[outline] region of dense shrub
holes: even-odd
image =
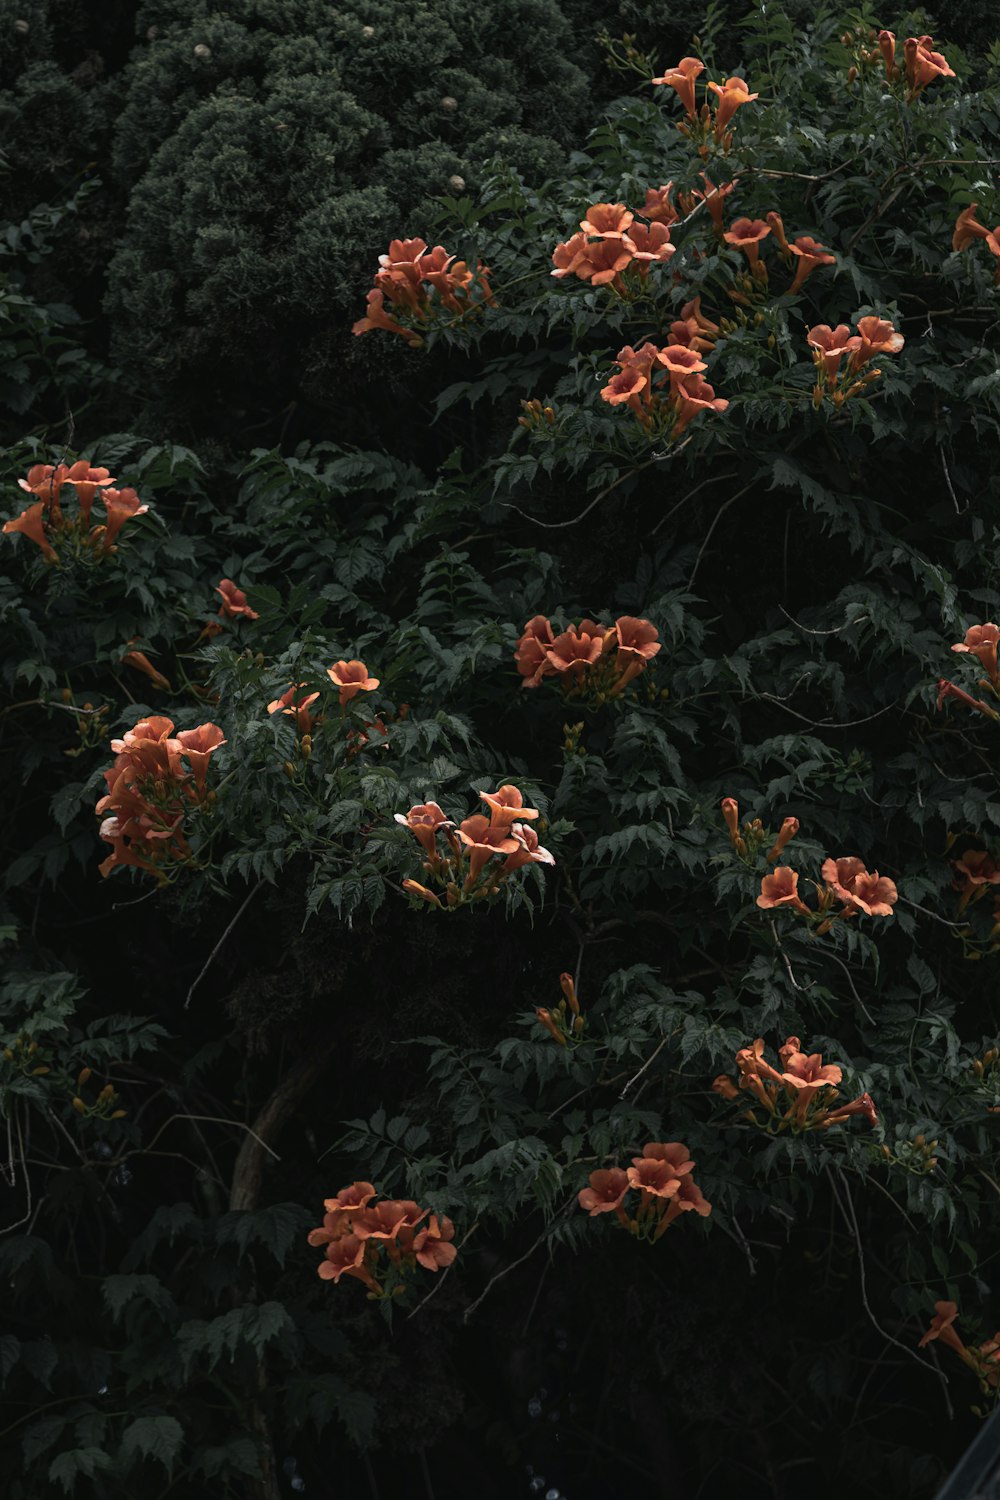
[[[711,1493],[720,1473],[750,1496],[841,1493],[930,1495],[996,1397],[995,1284],[1000,804],[996,786],[998,439],[995,60],[903,49],[920,18],[899,19],[895,73],[866,18],[782,12],[703,16],[691,113],[672,56],[648,63],[642,37],[615,50],[629,93],[591,115],[589,143],[547,184],[502,153],[425,218],[379,219],[399,210],[406,151],[468,151],[442,127],[400,146],[350,53],[266,75],[262,26],[149,12],[166,82],[151,93],[130,211],[117,271],[153,387],[192,377],[197,400],[232,401],[213,446],[49,434],[10,447],[2,749],[18,799],[9,822],[0,1090],[14,1190],[0,1261],[16,1296],[1,1351],[12,1415],[5,1438],[11,1495],[169,1493],[276,1496],[307,1487],[386,1488],[415,1465],[428,1492],[615,1494],[626,1471],[652,1493]],[[268,383],[234,361],[291,359],[307,347],[337,435],[232,455],[232,435]],[[177,90],[182,49],[199,23],[234,60],[227,75]],[[318,262],[292,232],[323,150],[334,191],[315,205]],[[267,47],[299,46],[299,10],[272,11]],[[157,278],[121,271],[143,236],[163,247]],[[276,132],[289,100],[322,99],[294,131]],[[499,101],[489,131],[522,130],[527,116]],[[328,328],[306,331],[304,286],[323,301]],[[351,412],[382,445],[343,430]]]

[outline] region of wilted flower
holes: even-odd
[[[57,561],[57,555],[48,538],[45,525],[45,519],[47,508],[45,501],[41,501],[25,509],[20,515],[5,522],[2,529],[4,534],[22,534],[39,546],[46,561],[51,563]]]

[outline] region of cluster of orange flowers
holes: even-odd
[[[560,975],[560,986],[563,997],[553,1011],[545,1007],[536,1008],[534,1016],[555,1042],[564,1047],[582,1036],[587,1024],[577,996],[574,977],[566,971]]]
[[[478,813],[463,820],[457,828],[436,802],[415,805],[405,814],[395,814],[395,821],[411,830],[426,855],[423,869],[443,893],[444,900],[426,885],[409,878],[402,882],[403,890],[444,911],[470,902],[486,899],[495,894],[508,875],[530,864],[555,864],[553,855],[541,845],[531,823],[539,817],[539,810],[526,806],[519,788],[505,783],[494,793],[478,793],[489,810],[489,816]],[[449,852],[442,854],[437,841],[439,833],[443,836]]]
[[[431,250],[422,238],[407,240],[392,239],[387,253],[380,256],[373,289],[367,294],[367,314],[353,325],[352,331],[356,336],[379,328],[400,335],[413,347],[420,346],[424,342],[416,327],[399,322],[386,311],[387,300],[397,312],[424,328],[444,310],[453,315],[460,315],[481,304],[492,304],[494,299],[488,280],[489,268],[479,263],[474,271],[439,244]]]
[[[834,1106],[839,1094],[836,1085],[842,1081],[842,1069],[836,1065],[824,1065],[821,1053],[805,1055],[798,1037],[790,1036],[778,1051],[782,1070],[775,1069],[764,1057],[764,1040],[758,1037],[751,1046],[740,1049],[735,1056],[738,1080],[726,1074],[717,1075],[711,1087],[727,1101],[739,1099],[741,1090],[753,1096],[766,1113],[761,1118],[753,1107],[743,1115],[752,1124],[773,1134],[789,1131],[795,1134],[811,1130],[825,1130],[855,1115],[862,1115],[873,1125],[879,1118],[871,1098],[866,1092],[846,1105]]]
[[[884,29],[877,33],[870,27],[863,33],[845,33],[840,40],[844,45],[852,48],[855,64],[848,70],[848,81],[853,82],[860,69],[870,65],[882,65],[887,83],[892,84],[905,79],[907,98],[912,102],[931,82],[940,77],[956,77],[943,55],[933,50],[933,38],[928,35],[907,38],[903,44],[903,65],[902,70],[896,60],[896,38],[894,33]]]
[[[280,697],[268,703],[267,710],[269,716],[279,712],[293,719],[297,733],[304,739],[311,737],[314,728],[322,716],[310,712],[311,705],[320,698],[319,691],[308,693],[308,683],[292,684]],[[380,680],[371,676],[364,662],[353,659],[339,661],[327,670],[327,675],[338,689],[338,698],[342,712],[352,699],[362,692],[372,692],[380,686]]]
[[[800,235],[788,240],[781,216],[775,211],[769,211],[764,219],[736,218],[728,229],[721,229],[722,240],[728,245],[743,252],[747,256],[748,272],[728,294],[733,301],[748,305],[759,299],[762,290],[769,285],[769,272],[760,254],[763,241],[773,236],[783,264],[794,273],[784,295],[794,296],[813,272],[820,267],[836,264],[836,257],[811,236]],[[735,186],[735,182],[728,185],[730,190]],[[711,211],[712,203],[710,199],[708,205]]]
[[[34,465],[18,483],[35,500],[19,516],[4,523],[2,530],[6,534],[22,534],[39,547],[46,563],[59,563],[61,552],[68,550],[100,559],[116,551],[116,538],[126,522],[147,512],[148,506],[141,503],[133,488],[114,489],[115,482],[106,468],[92,466],[84,459],[69,465]],[[75,493],[77,511],[71,515],[62,509],[62,493],[67,487]],[[91,511],[96,498],[102,505],[106,519],[103,524],[91,525]]]
[[[211,803],[215,795],[206,786],[210,755],[226,742],[220,727],[210,722],[175,734],[173,721],[165,717],[152,717],[139,722],[121,739],[110,742],[117,759],[103,774],[108,790],[94,809],[101,818],[100,837],[112,845],[112,852],[99,867],[106,878],[116,866],[133,866],[153,874],[164,884],[171,868],[191,862],[192,852],[184,834],[184,820],[190,810]]]
[[[433,1273],[452,1264],[457,1254],[454,1225],[446,1215],[438,1217],[411,1200],[376,1199],[376,1189],[371,1183],[360,1181],[340,1190],[336,1197],[324,1201],[325,1213],[322,1226],[309,1232],[308,1243],[314,1247],[325,1246],[324,1258],[317,1268],[320,1278],[336,1282],[344,1275],[360,1280],[369,1290],[370,1299],[402,1294],[406,1287],[399,1278],[418,1264]]]
[[[650,436],[675,441],[682,435],[692,420],[702,411],[723,412],[728,408],[728,400],[716,396],[714,389],[702,376],[707,366],[693,347],[671,343],[660,349],[648,341],[637,349],[627,345],[617,353],[615,361],[618,371],[601,390],[601,398],[611,405],[622,405],[628,408]]]
[[[956,252],[964,252],[977,240],[985,240],[988,249],[998,261],[995,270],[995,279],[1000,284],[1000,224],[991,230],[979,223],[975,216],[979,205],[973,202],[958,215],[952,240],[952,249]]]
[[[821,867],[822,884],[812,881],[818,897],[818,908],[814,910],[807,906],[798,894],[798,872],[787,866],[777,866],[771,874],[763,876],[756,903],[762,910],[790,909],[816,923],[816,935],[826,934],[837,920],[856,916],[860,913],[871,916],[891,916],[898,894],[894,881],[875,872],[869,872],[858,857],[842,857],[837,859],[828,858]]]
[[[683,106],[686,118],[676,128],[699,145],[701,155],[707,154],[707,143],[710,135],[722,150],[728,150],[732,142],[731,123],[738,109],[758,99],[758,94],[749,92],[748,86],[742,78],[730,77],[722,83],[708,81],[705,87],[705,100],[699,112],[697,108],[695,90],[697,80],[706,67],[698,58],[686,57],[662,76],[651,80],[652,85],[671,87],[677,94]],[[715,97],[714,114],[708,97],[711,92]]]
[[[953,1326],[958,1315],[957,1303],[951,1301],[942,1300],[935,1303],[935,1315],[929,1327],[920,1340],[918,1345],[921,1349],[931,1342],[939,1340],[954,1351],[959,1357],[976,1375],[983,1394],[995,1399],[1000,1389],[1000,1330],[976,1348],[969,1349],[963,1342]]]
[[[987,673],[985,677],[978,679],[977,686],[989,692],[996,698],[1000,698],[1000,672],[997,654],[1000,641],[1000,628],[993,621],[969,627],[963,641],[952,645],[951,651],[975,657],[981,669]],[[947,699],[954,699],[995,721],[1000,720],[1000,713],[982,700],[973,697],[948,679],[941,679],[938,683],[937,707],[939,711]]]
[[[693,1211],[706,1218],[713,1209],[691,1176],[696,1162],[690,1159],[687,1147],[680,1142],[648,1143],[629,1168],[614,1167],[595,1171],[589,1175],[589,1185],[578,1193],[579,1205],[593,1217],[613,1211],[618,1222],[635,1237],[656,1241],[683,1212]],[[638,1201],[633,1200],[627,1209],[625,1201],[630,1192],[638,1192]]]
[[[818,408],[828,395],[836,407],[861,393],[882,374],[879,369],[869,369],[863,374],[859,373],[878,356],[898,353],[904,345],[904,337],[891,323],[876,316],[867,316],[858,320],[856,333],[852,335],[848,325],[840,324],[835,329],[827,325],[819,325],[807,330],[807,343],[813,351],[813,359],[817,372],[817,383],[813,392],[813,404]],[[840,363],[848,355],[846,367]]]
[[[676,252],[670,238],[670,226],[679,216],[669,199],[670,185],[664,189],[649,191],[640,219],[622,203],[597,203],[588,208],[578,231],[568,241],[558,243],[552,255],[555,268],[550,274],[557,278],[574,276],[595,286],[608,285],[621,296],[628,293],[629,285],[624,278],[637,276],[640,283],[645,281],[653,264],[667,262]]]
[[[611,627],[586,618],[557,634],[546,616],[537,615],[527,622],[517,643],[515,660],[525,688],[536,688],[547,676],[557,679],[567,699],[584,696],[598,706],[619,695],[648,665],[661,649],[657,628],[648,620],[627,616],[619,617]]]

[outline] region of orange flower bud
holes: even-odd
[[[576,994],[574,980],[571,974],[565,972],[560,975],[560,987],[574,1015],[580,1015],[580,1007]]]
[[[768,861],[773,863],[780,855],[785,846],[799,831],[799,820],[793,817],[787,817],[783,822],[774,844],[767,854]]]
[[[542,1026],[546,1029],[556,1042],[565,1047],[567,1045],[565,1037],[556,1024],[549,1010],[545,1008],[536,1008],[535,1015]]]
[[[409,894],[414,895],[440,909],[443,907],[438,895],[415,880],[407,879],[402,882],[402,889]]]
[[[80,1072],[77,1078],[78,1088],[82,1088],[92,1075],[92,1070],[88,1067],[84,1067]]]
[[[731,797],[722,799],[721,808],[731,839],[735,842],[738,835],[739,823],[739,812],[738,803]]]
[[[83,1100],[78,1097],[74,1097],[72,1101],[73,1108],[81,1115],[86,1113],[86,1106]]]

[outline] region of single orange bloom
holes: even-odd
[[[761,241],[772,233],[771,226],[763,220],[742,217],[735,220],[730,227],[723,235],[723,239],[729,244],[745,252],[751,268],[755,268],[759,262],[759,250]]]
[[[477,881],[484,867],[495,854],[512,855],[519,847],[518,840],[512,836],[509,827],[491,824],[485,816],[478,814],[463,821],[457,829],[458,837],[467,848],[469,853],[470,869],[467,883],[470,887]]]
[[[694,189],[693,196],[705,202],[716,229],[721,232],[723,223],[724,205],[725,198],[734,191],[737,183],[737,178],[726,184],[716,186],[703,171],[700,175],[705,185],[705,191]],[[682,308],[682,317],[687,315]],[[695,301],[701,300],[696,297]]]
[[[656,1234],[657,1239],[683,1212],[693,1211],[702,1217],[707,1217],[712,1211],[712,1207],[691,1176],[687,1176],[680,1180],[677,1192],[669,1204]]]
[[[428,1220],[427,1226],[418,1233],[414,1239],[412,1248],[418,1263],[427,1269],[434,1272],[453,1263],[457,1255],[457,1247],[452,1243],[455,1233],[454,1223],[445,1215],[439,1220],[433,1213]]]
[[[633,222],[634,216],[623,203],[598,203],[590,207],[580,225],[581,230],[588,235],[604,239],[620,240],[624,238]]]
[[[698,375],[694,374],[685,378],[676,388],[676,395],[678,403],[678,418],[673,430],[674,437],[679,436],[699,412],[706,409],[722,414],[729,406],[728,400],[715,396],[714,388]]]
[[[964,252],[977,238],[988,238],[991,232],[975,218],[978,206],[977,202],[972,202],[960,212],[956,222],[951,243],[953,252]]]
[[[259,618],[259,613],[250,608],[245,592],[238,587],[233,580],[223,578],[214,590],[222,599],[222,604],[218,613],[226,618],[233,619],[241,616],[253,620]]]
[[[669,374],[671,385],[675,387],[690,376],[700,374],[707,370],[707,365],[693,348],[670,344],[658,351],[657,361]]]
[[[689,1156],[687,1147],[679,1142],[657,1143],[653,1142],[643,1147],[642,1158],[668,1163],[677,1177],[683,1177],[693,1170],[695,1163]]]
[[[219,726],[212,723],[205,723],[193,729],[179,732],[176,736],[176,740],[189,764],[198,787],[204,787],[206,781],[207,769],[211,755],[226,742],[223,732]]]
[[[625,404],[639,413],[642,407],[641,395],[649,390],[649,381],[637,368],[629,367],[612,376],[608,383],[600,391],[601,398],[612,405]]]
[[[618,1210],[629,1188],[627,1173],[619,1167],[594,1171],[589,1177],[589,1186],[578,1193],[578,1201],[581,1207],[593,1217],[602,1213]]]
[[[626,236],[616,238],[604,238],[588,243],[586,248],[576,268],[578,279],[590,281],[593,286],[606,285],[616,281],[633,259],[633,248],[631,240]]]
[[[63,482],[72,485],[75,489],[81,517],[83,525],[88,524],[93,501],[98,490],[116,484],[105,467],[92,467],[87,460],[80,460],[69,466]]]
[[[402,1227],[414,1227],[429,1211],[423,1210],[412,1200],[383,1200],[376,1204],[369,1205],[352,1217],[352,1230],[359,1240],[371,1239],[393,1242]]]
[[[663,76],[650,80],[653,85],[673,88],[678,95],[687,115],[692,118],[696,118],[695,81],[704,70],[705,66],[701,60],[693,57],[686,57],[681,59],[675,68],[668,70]]]
[[[789,907],[803,914],[809,914],[809,910],[797,893],[798,873],[790,867],[778,866],[772,873],[763,877],[761,883],[761,891],[756,900],[756,904],[763,909],[774,909],[784,907]]]
[[[506,827],[516,821],[533,820],[540,816],[539,811],[525,805],[523,795],[517,787],[511,784],[503,784],[496,793],[478,792],[479,797],[490,807],[491,822],[497,827]]]
[[[558,673],[567,674],[572,678],[578,678],[601,657],[604,649],[604,631],[597,626],[593,633],[588,633],[583,626],[591,622],[582,622],[579,631],[572,625],[564,632],[556,637],[546,653],[550,665]]]
[[[799,820],[793,817],[789,817],[784,819],[774,844],[767,854],[768,861],[772,863],[777,859],[784,848],[798,832],[800,827]]]
[[[819,267],[836,263],[836,256],[828,251],[810,236],[798,236],[788,247],[791,254],[797,258],[797,265],[793,281],[788,290],[788,295],[795,295],[812,272]]]
[[[57,554],[49,541],[44,524],[44,520],[47,507],[45,501],[41,500],[24,511],[17,517],[5,522],[2,529],[5,534],[21,533],[41,548],[45,560],[50,563],[58,561]]]
[[[378,1291],[378,1285],[364,1263],[366,1244],[353,1234],[348,1234],[328,1244],[325,1253],[325,1258],[318,1267],[318,1273],[321,1278],[337,1283],[343,1274],[361,1280],[371,1291]]]
[[[526,679],[522,685],[526,688],[538,686],[542,679],[552,671],[546,653],[554,638],[552,628],[548,619],[540,614],[528,621],[518,641],[515,653],[515,659],[519,674]]]
[[[932,1341],[938,1340],[950,1347],[965,1360],[968,1352],[953,1326],[958,1314],[957,1304],[952,1301],[941,1300],[935,1303],[935,1314],[930,1326],[919,1341],[918,1347],[922,1348]]]
[[[895,62],[896,39],[893,32],[882,29],[878,35],[878,45],[883,61],[887,80],[893,82],[899,72]]]
[[[640,211],[643,217],[653,223],[662,223],[668,227],[678,220],[679,215],[671,197],[673,181],[658,188],[647,188],[645,201]]]
[[[297,732],[301,735],[310,735],[318,718],[308,712],[309,706],[321,696],[317,691],[302,697],[302,692],[308,686],[305,682],[289,687],[284,694],[266,705],[269,716],[280,710],[284,715],[294,717]]]
[[[584,258],[589,242],[584,232],[576,232],[569,241],[557,244],[551,258],[556,268],[549,275],[559,278],[578,273],[578,268]]]
[[[737,109],[744,105],[754,101],[760,96],[756,93],[751,94],[745,81],[737,77],[731,77],[722,85],[710,81],[706,87],[718,96],[718,103],[716,107],[715,132],[717,139],[721,140]]]
[[[969,849],[956,861],[952,861],[956,876],[955,885],[957,889],[965,889],[1000,883],[1000,869],[990,854],[986,850]]]
[[[444,827],[454,827],[453,820],[449,819],[437,803],[415,804],[406,815],[394,814],[395,821],[411,831],[427,854],[433,856],[436,852],[436,834],[438,829]]]
[[[662,648],[657,629],[650,621],[628,616],[621,616],[615,622],[614,629],[617,640],[618,657],[639,658],[644,664],[649,662]]]
[[[852,354],[850,365],[851,371],[859,369],[879,354],[897,354],[905,344],[904,336],[894,328],[891,323],[876,316],[869,316],[860,319],[857,325],[857,331],[861,341],[860,347]]]
[[[128,520],[147,513],[148,505],[140,503],[136,491],[132,488],[127,488],[120,491],[110,488],[105,488],[100,491],[100,499],[105,508],[106,522],[103,532],[102,550],[106,552],[110,551],[119,532]]]
[[[643,278],[647,277],[650,264],[654,262],[666,262],[674,255],[676,248],[670,241],[670,231],[668,226],[654,221],[648,227],[640,223],[633,223],[629,232],[629,239],[634,248],[633,258],[639,266],[640,274]]]
[[[930,50],[931,38],[920,38],[915,49],[911,50],[911,42],[915,39],[908,39],[904,44],[904,54],[906,58],[908,79],[915,92],[922,89],[936,78],[956,76],[942,54]]]
[[[669,1161],[644,1156],[632,1158],[632,1165],[627,1169],[626,1176],[630,1186],[654,1197],[665,1198],[673,1197],[677,1193],[680,1186],[680,1179]]]
[[[350,661],[341,660],[327,671],[327,675],[339,689],[339,701],[342,708],[361,691],[369,692],[379,688],[380,680],[370,676],[364,662],[355,659]]]
[[[367,314],[353,324],[351,333],[358,335],[379,329],[400,335],[413,347],[421,346],[423,339],[413,330],[405,327],[389,316],[385,309],[384,293],[381,289],[375,288],[367,292]]]
[[[785,1071],[781,1075],[786,1085],[796,1090],[826,1086],[834,1086],[842,1082],[842,1069],[836,1065],[823,1065],[822,1054],[807,1055],[796,1049],[782,1056]]]
[[[953,652],[968,653],[976,656],[992,682],[1000,684],[1000,671],[998,671],[998,642],[1000,642],[1000,628],[992,621],[984,624],[971,626],[967,631],[963,642],[953,644],[951,648]]]
[[[519,847],[506,859],[502,868],[504,874],[511,873],[529,863],[555,864],[554,856],[546,849],[540,845],[537,834],[530,826],[514,822],[510,828],[510,835],[516,839]]]

